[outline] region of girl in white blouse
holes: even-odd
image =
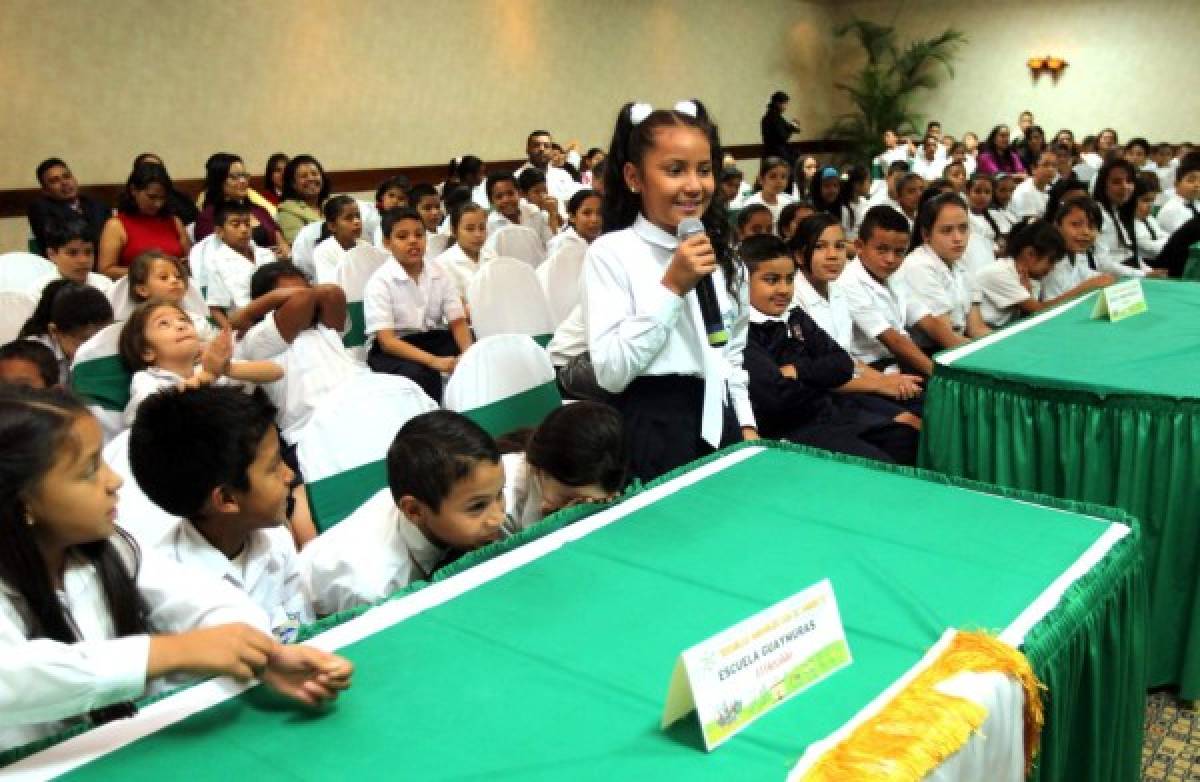
[[[160,678],[171,674],[228,675],[245,680],[258,677],[279,691],[309,705],[331,699],[350,684],[351,665],[343,659],[308,646],[282,646],[267,633],[267,617],[250,599],[225,583],[142,551],[114,525],[120,478],[101,460],[101,428],[79,401],[63,393],[8,390],[0,394],[0,439],[6,444],[0,457],[0,568],[0,748],[7,748],[55,733],[73,722],[99,723],[132,713],[130,702]]]
[[[362,238],[363,222],[357,201],[350,196],[340,195],[329,199],[323,206],[323,213],[325,220],[322,230],[322,238],[313,251],[313,263],[316,274],[316,282],[320,284],[336,282],[338,267],[349,251],[361,244],[366,244]]]
[[[758,437],[742,364],[749,314],[744,274],[736,270],[727,239],[728,225],[722,209],[714,205],[715,174],[722,160],[718,135],[699,102],[682,100],[674,109],[656,110],[645,104],[628,104],[620,110],[606,167],[604,214],[605,233],[590,246],[585,261],[582,304],[588,347],[599,385],[614,395],[614,403],[624,416],[631,443],[632,473],[646,481],[732,442]],[[713,346],[706,333],[696,286],[707,278],[729,340]],[[680,223],[689,218],[702,220],[705,231],[678,239]]]

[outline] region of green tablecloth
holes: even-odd
[[[73,778],[157,782],[183,773],[190,779],[345,778],[490,779],[782,779],[809,743],[831,733],[920,659],[946,627],[1002,630],[1111,526],[1092,518],[948,486],[949,479],[915,480],[910,473],[782,445],[764,450],[444,603],[341,650],[358,665],[355,685],[331,712],[315,718],[276,708],[257,689],[216,706],[80,768]],[[1127,781],[1138,774],[1142,728],[1144,589],[1136,533],[1118,542],[1026,636],[1026,654],[1049,690],[1041,779]],[[703,752],[694,717],[661,732],[658,721],[672,667],[679,651],[825,577],[833,582],[854,660],[853,665],[778,707],[712,754]],[[522,537],[455,565],[457,571],[514,545],[549,533],[564,520],[554,517]],[[1129,521],[1118,512],[1087,507],[1096,516]]]
[[[982,348],[956,358],[956,350],[940,356],[928,388],[920,463],[940,472],[1056,496],[1119,507],[1141,521],[1150,599],[1148,686],[1178,684],[1183,698],[1200,698],[1200,388],[1200,287],[1183,282],[1146,280],[1144,286],[1149,312],[1115,323],[1090,319],[1094,296],[1061,309],[1031,327],[1010,328]]]

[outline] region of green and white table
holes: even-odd
[[[964,347],[939,354],[927,394],[921,464],[936,471],[999,485],[1123,509],[1140,521],[1150,601],[1147,686],[1178,685],[1182,698],[1200,699],[1200,286],[1185,282],[1150,280],[1143,282],[1148,312],[1114,323],[1090,319],[1095,295],[1039,315]]]
[[[335,617],[313,643],[339,649],[357,665],[355,685],[329,712],[314,717],[280,706],[257,688],[243,693],[225,680],[210,681],[147,706],[137,717],[83,734],[17,763],[7,772],[90,780],[269,779],[321,780],[334,778],[782,780],[809,745],[832,734],[912,668],[947,628],[986,629],[1020,645],[1048,690],[1040,779],[1128,781],[1138,774],[1144,702],[1142,647],[1145,595],[1137,537],[1117,511],[1065,503],[1043,508],[1017,493],[999,497],[940,476],[917,480],[911,472],[790,446],[743,444],[601,510],[573,509],[442,572],[439,578],[355,617]],[[712,754],[704,753],[694,717],[661,731],[658,724],[674,660],[683,649],[826,577],[833,582],[854,663],[760,718]]]

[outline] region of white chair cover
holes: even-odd
[[[37,303],[33,298],[24,293],[4,290],[0,292],[0,344],[4,344],[16,339],[17,335],[27,319],[32,315]]]
[[[0,255],[0,291],[9,291],[27,293],[34,284],[57,271],[53,263],[42,257],[28,252],[12,252]]]
[[[397,431],[413,416],[437,409],[437,405],[412,381],[401,376],[363,372],[354,375],[324,399],[297,437],[297,456],[306,484],[313,517],[318,529],[324,530],[341,520],[386,485],[385,457]]]
[[[336,282],[346,294],[349,329],[343,337],[343,342],[350,354],[359,362],[365,362],[366,356],[365,321],[363,307],[363,298],[365,286],[377,269],[391,257],[387,251],[368,245],[359,245],[348,252],[336,270]]]
[[[375,204],[372,202],[361,200],[356,200],[360,210],[362,227],[361,238],[369,243],[374,243],[375,235],[380,232],[381,226],[381,216]]]
[[[500,257],[482,264],[479,272],[468,286],[467,295],[473,329],[479,338],[501,334],[523,334],[534,337],[548,338],[554,331],[555,323],[541,285],[532,266],[520,260]]]
[[[102,329],[77,349],[72,367],[72,386],[76,393],[85,400],[90,411],[94,414],[101,425],[107,443],[127,428],[124,421],[124,411],[129,401],[131,374],[119,357],[119,338],[123,323],[116,322]]]
[[[484,249],[498,257],[516,258],[534,267],[541,265],[546,258],[546,249],[540,236],[532,229],[519,225],[505,225],[495,230],[486,240]]]
[[[315,270],[313,260],[313,252],[316,245],[319,241],[323,225],[323,221],[318,220],[303,227],[296,235],[291,245],[292,263],[303,271],[311,279],[315,279]]]
[[[132,536],[143,549],[151,549],[158,545],[166,534],[178,523],[178,518],[159,507],[144,494],[133,475],[129,460],[129,450],[130,430],[124,430],[103,448],[103,459],[123,480],[123,486],[118,490],[117,513],[117,524]]]
[[[556,328],[580,301],[581,280],[584,259],[587,249],[587,242],[581,241],[565,241],[546,262],[537,268],[536,273],[545,293],[552,317]]]
[[[445,387],[444,402],[445,408],[466,414],[494,435],[499,435],[524,426],[534,426],[553,408],[562,404],[555,380],[555,371],[548,354],[528,336],[509,334],[482,338],[463,354]]]

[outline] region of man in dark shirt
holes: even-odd
[[[799,126],[784,115],[789,102],[788,94],[776,91],[772,96],[760,124],[763,143],[763,155],[780,157],[787,161],[793,167],[797,158],[788,143],[791,136],[799,130]]]
[[[98,246],[101,232],[105,223],[111,215],[111,209],[98,201],[80,194],[77,181],[64,161],[51,157],[39,164],[36,171],[43,195],[33,200],[28,206],[27,214],[31,230],[38,244],[39,252],[45,253],[45,226],[49,219],[65,220],[69,218],[83,219],[89,227],[90,239],[94,246]]]

